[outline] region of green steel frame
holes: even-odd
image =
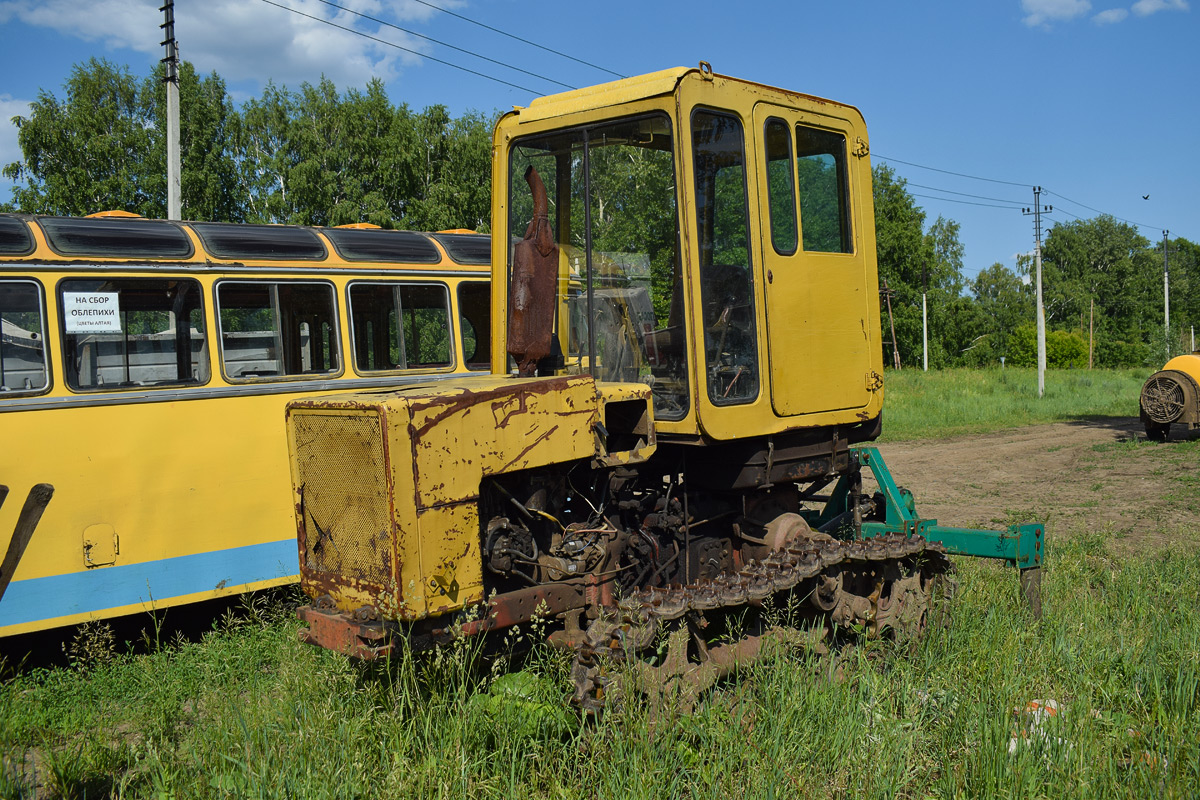
[[[1004,532],[939,525],[937,520],[920,518],[916,513],[914,499],[911,493],[897,485],[877,448],[862,447],[851,450],[860,466],[869,469],[877,482],[884,501],[883,521],[863,521],[858,536],[868,538],[894,532],[909,536],[918,535],[929,541],[940,543],[948,554],[999,559],[1020,570],[1022,590],[1036,617],[1041,613],[1040,574],[1045,542],[1045,529],[1042,523],[1009,525]],[[861,490],[861,471],[839,478],[822,512],[808,521],[815,527],[820,527],[851,511],[851,497]]]

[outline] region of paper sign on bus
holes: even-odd
[[[77,293],[65,292],[63,296],[63,309],[66,333],[120,333],[122,329],[119,306],[119,292],[81,292]]]

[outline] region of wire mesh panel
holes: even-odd
[[[357,411],[297,410],[290,415],[294,433],[305,537],[304,567],[308,573],[352,578],[377,584],[388,583],[392,577],[392,529],[386,460],[381,419],[377,413]]]

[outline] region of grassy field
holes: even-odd
[[[1036,370],[1031,368],[1006,368],[1001,370],[958,369],[927,372],[914,369],[888,372],[885,379],[884,441],[943,437],[1041,423],[1096,417],[1139,417],[1138,397],[1150,370],[1048,370],[1045,376],[1045,394],[1038,398]]]
[[[1194,797],[1200,795],[1200,619],[1197,613],[1200,531],[1190,525],[1172,532],[1174,546],[1141,553],[1114,549],[1110,536],[1082,529],[1051,540],[1044,577],[1045,618],[1035,623],[1020,600],[1016,573],[996,564],[959,559],[951,625],[932,629],[914,646],[865,640],[824,657],[802,650],[779,650],[708,693],[693,716],[656,719],[639,703],[585,722],[570,708],[568,661],[537,642],[538,630],[523,629],[487,658],[473,641],[368,667],[298,642],[294,589],[248,599],[200,638],[160,640],[152,623],[142,648],[115,641],[108,625],[85,626],[65,642],[67,666],[7,670],[0,688],[0,798],[53,797],[266,798],[880,797]],[[931,390],[1017,375],[991,372],[890,376],[889,410],[953,408]],[[1131,443],[1097,446],[1097,460],[1161,454],[1172,463],[1200,464],[1200,439],[1166,446]],[[1096,390],[1080,415],[1119,413],[1100,403],[1101,394],[1141,386],[1133,374],[1092,373]],[[1200,470],[1177,482],[1180,508],[1200,504]],[[1026,712],[1029,702],[1055,700],[1059,714],[1043,719]],[[991,427],[1012,425],[1013,412],[998,411]],[[1015,398],[995,405],[1020,407],[1020,391]]]

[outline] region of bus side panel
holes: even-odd
[[[283,436],[284,406],[292,394],[45,410],[0,415],[0,438],[5,442],[0,473],[22,479],[9,484],[15,500],[40,481],[53,484],[56,491],[0,604],[0,635],[49,626],[50,620],[104,617],[130,610],[158,608],[296,580],[299,569],[293,531],[287,452]],[[0,530],[12,531],[21,502],[6,502],[0,513]]]

